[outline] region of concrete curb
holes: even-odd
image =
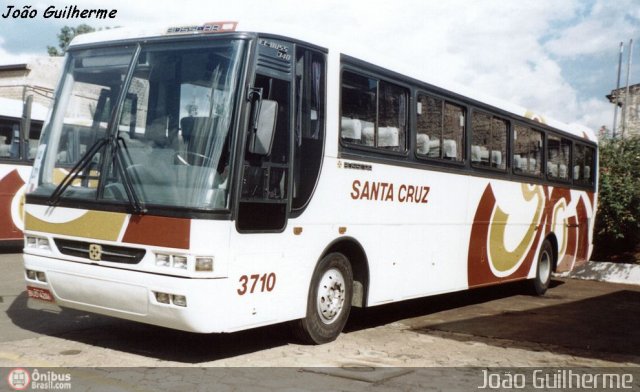
[[[555,276],[578,279],[602,281],[606,282],[627,284],[640,285],[640,264],[635,264],[600,262],[591,261],[579,267],[576,267],[573,271],[559,274]]]

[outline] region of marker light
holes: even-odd
[[[197,257],[196,260],[195,267],[195,271],[200,272],[212,272],[213,270],[213,257]]]
[[[238,22],[234,21],[225,21],[223,22],[209,22],[202,25],[197,25],[179,26],[171,27],[167,29],[167,34],[204,33],[216,33],[231,32],[235,31],[237,26]]]
[[[173,304],[177,306],[185,307],[187,306],[186,297],[182,295],[172,295],[171,298]]]
[[[156,266],[167,267],[171,266],[170,265],[170,256],[166,254],[156,254],[156,260],[155,262]]]
[[[36,273],[37,280],[43,282],[47,282],[46,276],[44,272],[38,271]]]
[[[173,261],[172,266],[175,268],[183,269],[187,270],[187,257],[183,256],[174,255],[173,257]]]
[[[27,279],[32,280],[36,280],[36,271],[30,270],[27,269],[26,272]]]

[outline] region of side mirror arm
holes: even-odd
[[[250,87],[247,96],[247,100],[252,103],[252,107],[251,126],[250,128],[253,134],[257,133],[258,127],[258,122],[261,106],[263,94],[263,88]]]

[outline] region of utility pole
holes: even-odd
[[[626,129],[628,113],[629,87],[629,80],[630,70],[632,62],[633,43],[633,39],[630,39],[629,44],[629,51],[627,69],[626,81],[625,100],[623,108],[623,114],[622,127],[621,138],[624,138],[624,134]]]
[[[615,107],[614,110],[614,115],[612,131],[612,139],[615,139],[616,135],[617,118],[619,102],[619,97],[620,81],[621,73],[622,59],[624,48],[624,43],[620,41],[619,58],[617,76],[617,82],[615,92],[615,99],[614,103]]]

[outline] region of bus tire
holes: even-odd
[[[346,257],[340,253],[330,253],[322,258],[315,268],[310,284],[307,303],[306,317],[295,322],[294,329],[295,336],[301,341],[308,344],[323,344],[335,340],[343,330],[350,312],[353,289],[353,277],[351,265]]]
[[[545,240],[542,245],[539,253],[536,270],[536,275],[531,284],[532,294],[539,296],[544,295],[548,288],[551,280],[551,275],[554,263],[553,250],[552,246],[549,240]]]

